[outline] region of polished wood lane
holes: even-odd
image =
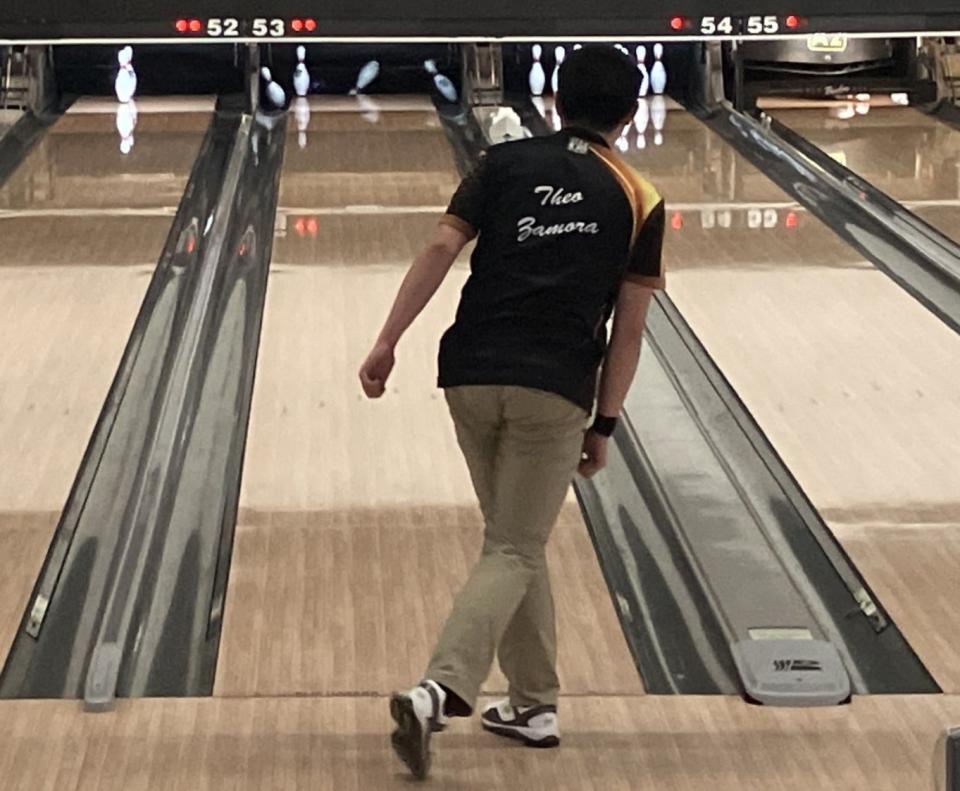
[[[364,399],[355,374],[384,318],[406,269],[459,182],[445,138],[430,104],[382,112],[381,125],[315,101],[305,149],[292,128],[281,184],[281,229],[274,250],[215,693],[224,696],[325,693],[383,694],[419,679],[442,621],[480,548],[481,519],[441,392],[435,387],[438,338],[452,320],[467,264],[461,261],[400,346],[389,393],[376,403]],[[570,500],[549,549],[557,602],[561,680],[567,692],[641,694],[643,687],[623,637],[578,507]],[[506,684],[496,671],[487,688],[501,691]]]
[[[743,159],[719,152],[714,134],[702,125],[700,135],[708,140],[696,145],[688,116],[671,112],[664,129],[663,156],[678,157],[677,145],[717,177],[702,180],[704,212],[713,202],[735,200],[729,227],[705,224],[695,211],[683,211],[686,222],[670,223],[667,245],[670,295],[826,520],[931,672],[946,690],[960,693],[960,610],[955,605],[955,592],[960,589],[960,561],[956,539],[960,530],[960,399],[956,376],[960,338],[868,262],[856,259],[827,228],[808,215],[794,218],[808,230],[801,238],[780,212],[775,223],[751,223],[749,212],[755,201],[783,200],[764,187],[755,193],[758,172]],[[629,152],[630,161],[656,178],[660,149]],[[672,135],[674,123],[682,134]]]
[[[0,238],[4,239],[0,268],[0,662],[6,657],[77,469],[108,390],[172,220],[172,213],[151,217],[105,217],[100,213],[130,206],[157,210],[177,205],[210,118],[208,114],[182,114],[172,118],[141,115],[138,143],[126,158],[120,153],[114,115],[76,112],[62,118],[0,191]],[[62,212],[85,212],[85,217],[62,221]]]
[[[811,108],[774,111],[777,119],[793,129],[872,184],[906,206],[947,236],[960,242],[960,130],[916,109],[899,107],[871,107],[866,114],[853,113],[841,103],[831,108]]]

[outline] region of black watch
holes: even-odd
[[[590,429],[601,436],[609,438],[614,432],[617,424],[617,418],[604,416],[598,414],[595,419],[593,424]]]

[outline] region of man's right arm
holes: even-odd
[[[597,406],[597,415],[612,418],[618,417],[637,370],[647,315],[654,288],[647,284],[625,281],[622,286],[616,303],[612,333],[601,375]],[[606,465],[608,437],[592,430],[585,435],[578,472],[585,477],[590,478]]]
[[[654,289],[648,286],[627,280],[622,285],[615,308],[611,337],[602,370],[597,405],[597,414],[616,418],[621,411],[637,370],[647,316]]]

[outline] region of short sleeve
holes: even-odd
[[[488,157],[485,153],[471,172],[464,178],[453,197],[445,214],[440,221],[461,231],[470,238],[474,238],[482,229],[489,179],[490,166]]]
[[[642,224],[633,246],[625,277],[628,281],[656,289],[662,289],[666,286],[662,260],[662,250],[665,228],[665,212],[664,203],[661,199],[643,220]]]

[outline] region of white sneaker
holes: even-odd
[[[560,740],[556,706],[547,704],[523,707],[513,707],[507,699],[486,708],[481,715],[481,722],[484,729],[496,734],[520,740],[530,747],[547,748],[559,746]]]
[[[398,726],[392,735],[392,744],[395,751],[417,779],[425,779],[429,771],[431,758],[429,746],[432,733],[445,729],[447,718],[443,713],[446,694],[440,685],[430,680],[426,680],[419,685],[404,693],[394,693],[391,697],[390,707],[391,715]]]

